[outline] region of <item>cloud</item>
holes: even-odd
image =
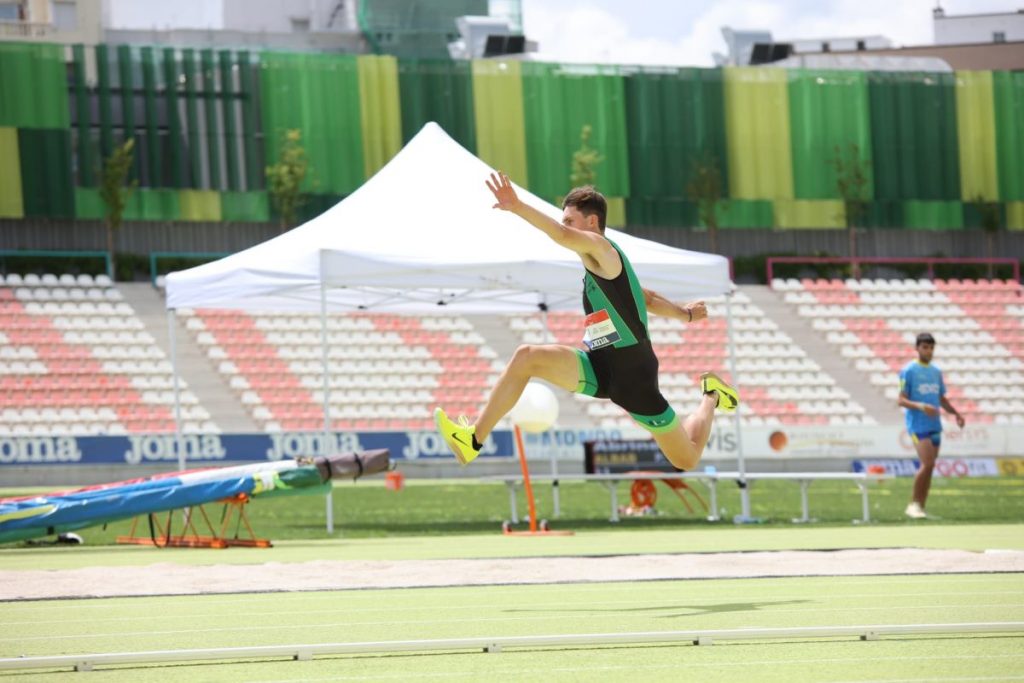
[[[687,4],[683,17],[677,0],[644,0],[647,16],[652,14],[650,3],[662,4],[664,21],[679,23],[678,39],[644,37],[644,27],[627,28],[630,2],[615,2],[602,7],[580,1],[524,0],[523,16],[527,37],[540,42],[540,56],[551,61],[595,63],[711,66],[713,52],[726,52],[721,27],[768,30],[779,40],[878,35],[887,36],[897,45],[919,45],[932,43],[932,0],[893,1],[889,0],[726,0]],[[974,11],[1009,11],[1016,0],[991,0],[984,9],[954,0],[946,0],[947,12],[953,14]]]

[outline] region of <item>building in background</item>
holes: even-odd
[[[1015,12],[950,16],[940,6],[933,10],[934,45],[899,47],[883,36],[871,36],[813,39],[775,40],[768,31],[736,31],[727,26],[721,29],[729,52],[725,55],[714,54],[715,63],[721,66],[764,65],[769,64],[791,68],[824,68],[903,71],[1024,70],[1024,8]]]
[[[406,58],[449,58],[449,44],[461,40],[467,43],[481,42],[479,52],[469,51],[463,56],[480,57],[489,44],[489,55],[523,51],[521,0],[307,0],[287,3],[280,0],[178,0],[168,3],[133,0],[0,0],[0,40],[28,41],[91,45],[140,45],[209,48],[262,48],[310,51],[389,54]],[[477,41],[483,22],[494,27],[496,39]],[[459,29],[459,19],[477,20],[461,23],[472,28],[471,32]]]

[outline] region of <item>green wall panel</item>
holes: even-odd
[[[12,127],[0,127],[0,176],[3,180],[0,184],[0,217],[19,218],[24,217],[20,160],[17,129]]]
[[[725,113],[727,136],[730,196],[742,199],[793,199],[793,183],[787,75],[782,69],[755,67],[730,67],[724,69],[725,83]]]
[[[113,106],[111,86],[112,80],[112,69],[110,51],[108,46],[101,44],[96,46],[95,51],[97,75],[97,87],[100,128],[100,137],[99,158],[97,162],[97,168],[101,167],[102,161],[110,155],[114,147],[113,128]]]
[[[964,201],[971,201],[979,197],[995,201],[999,195],[996,155],[996,137],[992,73],[988,71],[957,71],[956,76],[956,87],[957,121],[960,157],[961,190]]]
[[[68,128],[70,118],[64,50],[62,45],[33,44],[0,42],[0,126],[31,128]]]
[[[200,65],[202,80],[202,98],[205,117],[207,169],[209,176],[209,188],[216,190],[222,189],[223,185],[222,161],[219,142],[222,138],[223,130],[220,125],[221,121],[217,113],[217,71],[213,49],[200,50]]]
[[[250,191],[248,192],[227,192],[221,193],[221,212],[223,221],[248,222],[266,222],[270,220],[269,201],[267,193],[260,191]]]
[[[529,187],[523,102],[521,63],[517,61],[472,60],[472,84],[477,142],[477,156],[493,168],[504,172],[519,185]]]
[[[221,102],[221,112],[223,123],[227,180],[226,189],[237,190],[241,189],[239,166],[239,148],[241,147],[236,127],[236,114],[238,103],[235,94],[234,80],[237,67],[233,53],[227,50],[220,50],[218,55],[220,74]]]
[[[872,153],[876,199],[905,199],[952,200],[961,198],[954,76],[946,73],[917,73],[871,72],[868,77],[871,111]]]
[[[873,192],[870,180],[871,138],[868,90],[864,73],[855,71],[825,71],[802,69],[788,71],[789,80],[788,87],[794,188],[795,197],[802,199],[829,199],[841,197],[837,185],[837,172],[832,162],[837,156],[837,149],[842,159],[850,159],[854,144],[867,170],[868,182],[864,198],[872,197]]]
[[[365,177],[369,178],[385,165],[402,148],[401,109],[399,103],[399,94],[397,60],[391,56],[361,55],[357,57],[364,168]]]
[[[76,164],[79,184],[87,186],[94,186],[98,182],[96,178],[98,167],[93,141],[89,95],[86,80],[86,59],[84,46],[76,44],[73,48],[73,62],[74,102],[76,125],[78,132],[76,150]]]
[[[194,50],[187,48],[182,51],[182,76],[185,80],[186,119],[188,147],[188,158],[187,167],[189,171],[189,186],[196,188],[203,187],[204,146],[199,127],[198,101],[201,88],[197,63]]]
[[[186,221],[203,221],[210,222],[222,220],[221,199],[221,193],[210,190],[180,190],[179,195],[179,203],[180,219]]]
[[[435,121],[454,139],[471,152],[476,151],[476,138],[474,117],[471,66],[468,61],[400,60],[398,64],[402,131],[403,141],[407,142],[428,122]]]
[[[993,87],[999,193],[1000,198],[1005,201],[1016,200],[1024,200],[1024,71],[1002,71],[993,73]]]
[[[781,228],[827,228],[834,229],[846,227],[845,218],[845,203],[841,200],[793,200],[777,199],[774,203],[775,224]]]
[[[19,128],[18,141],[24,214],[29,217],[74,217],[74,182],[71,170],[72,147],[70,131],[65,129],[41,129]]]
[[[100,196],[99,190],[94,188],[87,188],[77,187],[74,189],[75,197],[75,218],[86,220],[104,220],[106,215],[106,207]]]
[[[263,168],[258,155],[257,138],[257,116],[258,102],[256,89],[256,84],[258,77],[258,64],[247,51],[238,52],[239,77],[242,118],[242,142],[244,150],[246,189],[252,191],[264,186]]]
[[[906,201],[903,206],[905,227],[915,229],[957,229],[963,227],[963,211],[961,201]]]
[[[698,224],[697,208],[695,204],[680,197],[659,197],[655,198],[641,197],[631,197],[626,200],[626,218],[628,226],[657,226],[690,227]]]
[[[522,66],[522,90],[529,184],[529,189],[536,194],[551,200],[564,196],[571,187],[572,156],[580,147],[580,136],[583,125],[591,126],[590,146],[602,155],[603,159],[596,167],[596,187],[607,196],[629,196],[629,169],[625,115],[625,96],[623,79],[614,67],[582,67],[524,62]]]
[[[775,225],[774,209],[773,202],[769,200],[757,200],[731,199],[718,205],[717,210],[719,228],[769,228]]]
[[[143,80],[145,129],[144,150],[141,145],[136,144],[136,150],[140,152],[144,151],[146,162],[146,186],[153,187],[161,187],[165,185],[163,174],[162,151],[159,136],[159,129],[157,105],[157,72],[156,57],[151,47],[142,47],[140,52]]]
[[[185,187],[182,157],[182,148],[184,143],[182,123],[179,107],[179,82],[176,52],[173,48],[165,48],[162,55],[164,83],[165,87],[166,121],[168,138],[167,153],[168,174],[165,178],[166,185],[172,187]]]
[[[157,221],[172,221],[181,219],[179,191],[171,189],[157,189],[141,188],[134,191],[129,198],[124,215],[124,220]]]
[[[264,52],[261,58],[261,85],[264,140],[267,166],[273,164],[278,158],[281,137],[287,129],[299,129],[310,162],[305,189],[319,193],[349,194],[365,180],[357,59],[353,56]]]
[[[903,202],[889,200],[869,201],[863,213],[858,221],[862,227],[873,228],[901,228],[905,227]]]
[[[722,194],[728,194],[728,157],[726,143],[722,71],[717,69],[675,69],[633,73],[624,77],[630,182],[630,198],[685,198],[695,163],[717,164],[722,181]],[[674,209],[670,209],[669,214],[681,215]]]

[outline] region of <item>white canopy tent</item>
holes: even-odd
[[[176,308],[198,308],[321,312],[325,368],[325,432],[328,428],[327,401],[326,312],[364,310],[406,313],[519,313],[543,310],[580,310],[582,269],[579,258],[512,214],[493,209],[493,198],[484,181],[492,169],[449,137],[436,123],[428,123],[389,163],[352,194],[321,215],[284,234],[220,260],[166,276],[166,304],[171,316]],[[609,229],[606,234],[628,255],[643,285],[673,300],[684,300],[730,294],[729,262],[724,257],[678,249]],[[519,187],[521,198],[560,220],[560,210]]]

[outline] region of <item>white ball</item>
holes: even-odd
[[[522,430],[533,433],[545,432],[552,427],[559,414],[559,404],[557,398],[550,388],[545,385],[531,382],[527,384],[519,400],[509,413],[514,424],[518,425]]]

